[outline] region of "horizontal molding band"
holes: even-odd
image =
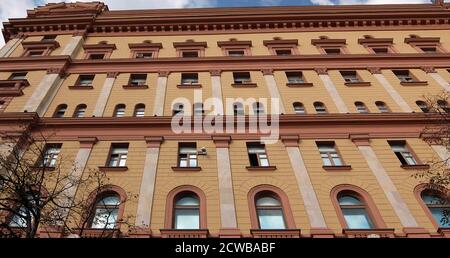
[[[172,72],[193,71],[210,71],[211,67],[224,71],[247,70],[275,69],[280,70],[299,69],[308,70],[320,68],[335,69],[357,69],[378,68],[382,69],[405,68],[420,68],[426,66],[437,68],[450,68],[450,54],[446,53],[432,54],[418,53],[416,54],[388,54],[384,55],[364,54],[345,54],[337,56],[321,55],[263,56],[248,56],[241,58],[230,57],[226,56],[190,58],[159,58],[150,60],[126,58],[95,60],[73,59],[68,56],[24,57],[0,58],[0,71],[47,70],[55,70],[65,73],[97,73],[120,72],[126,73],[135,72],[158,72],[163,70]]]

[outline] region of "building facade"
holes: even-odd
[[[7,44],[0,50],[0,127],[3,137],[0,150],[5,153],[12,147],[7,140],[26,131],[45,134],[51,144],[48,149],[57,163],[58,154],[80,165],[80,175],[90,167],[104,171],[112,181],[107,195],[123,200],[131,193],[139,196],[120,205],[116,218],[132,215],[139,230],[128,233],[118,223],[114,225],[130,237],[430,237],[450,237],[450,233],[429,200],[437,195],[423,190],[421,181],[413,177],[414,173],[428,169],[430,161],[450,157],[445,147],[426,143],[420,136],[429,121],[424,96],[450,91],[450,4],[438,1],[433,4],[374,6],[286,7],[111,11],[102,2],[49,4],[29,11],[26,18],[14,18],[4,23],[3,35]],[[204,128],[179,132],[174,129],[174,116],[191,117],[189,127],[212,118],[218,127],[231,123],[231,130],[208,130]],[[269,131],[249,129],[257,114],[271,121]],[[274,132],[277,139],[267,142],[260,139]],[[243,132],[234,128],[240,118],[243,122]]]

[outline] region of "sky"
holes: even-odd
[[[274,6],[305,5],[335,5],[358,4],[389,4],[412,3],[428,3],[432,0],[97,0],[107,4],[110,10],[125,9],[139,9],[162,8],[185,8],[208,7],[225,7],[260,6]],[[0,21],[3,22],[10,18],[21,18],[26,17],[26,10],[34,8],[38,6],[44,5],[49,2],[75,2],[76,0],[0,0]],[[4,45],[3,37],[0,35],[0,46]],[[83,2],[90,2],[91,0],[77,0]],[[3,27],[1,23],[0,28]]]

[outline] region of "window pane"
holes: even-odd
[[[276,199],[272,197],[261,197],[263,198],[258,198],[256,202],[256,206],[281,206],[281,203]]]
[[[348,227],[350,229],[369,229],[373,228],[373,225],[365,209],[361,208],[362,209],[357,209],[351,208],[353,209],[349,209],[343,208],[342,211]]]
[[[260,229],[286,229],[285,225],[282,210],[280,209],[275,209],[271,210],[267,209],[261,209],[256,212],[258,212],[258,216],[260,227]]]
[[[441,205],[446,203],[444,199],[436,195],[435,195],[428,193],[424,193],[423,195],[422,193],[422,198],[425,203],[425,204],[430,205]]]
[[[92,224],[92,228],[106,228],[110,229],[115,227],[116,221],[117,219],[118,209],[110,208],[111,209],[100,208],[96,208],[94,218]]]
[[[199,220],[200,218],[198,209],[175,209],[175,213],[174,228],[177,229],[199,229]]]
[[[363,205],[363,203],[357,198],[353,196],[349,195],[345,195],[340,197],[339,198],[339,204],[342,205]]]
[[[435,220],[439,226],[440,227],[450,228],[450,224],[448,220],[449,218],[443,215],[448,214],[449,214],[450,210],[450,208],[446,210],[447,213],[444,213],[445,211],[445,208],[430,208],[430,212],[431,212]]]
[[[200,205],[199,199],[193,195],[187,195],[177,200],[176,203],[177,206],[196,206]]]
[[[102,199],[98,202],[98,204],[105,205],[118,205],[120,204],[120,200],[118,196],[110,196],[106,197]]]

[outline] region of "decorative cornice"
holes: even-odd
[[[212,138],[216,146],[216,148],[229,148],[229,145],[231,141],[231,136],[227,135],[213,135]]]
[[[279,45],[298,45],[298,40],[296,39],[279,39],[275,40],[264,40],[263,42],[264,46]]]
[[[314,70],[317,74],[322,75],[327,75],[328,73],[327,68],[320,67],[322,68],[314,68]]]
[[[358,44],[389,44],[393,44],[393,38],[360,38],[362,39],[358,39]]]
[[[170,71],[166,70],[164,71],[158,71],[158,76],[161,77],[168,77],[168,76],[170,73]]]
[[[420,68],[427,73],[436,73],[436,71],[434,67],[430,66],[424,66]]]
[[[210,70],[210,75],[213,76],[220,76],[222,71],[220,70]]]
[[[273,75],[274,69],[262,69],[261,71],[263,74],[264,75]]]
[[[114,44],[84,44],[83,47],[84,50],[114,50],[116,49],[116,45]]]
[[[188,41],[184,42],[174,42],[173,45],[174,48],[187,47],[201,47],[206,48],[207,46],[207,42],[201,42]]]
[[[73,5],[54,4],[50,7],[38,10],[30,11],[27,18],[12,19],[4,23],[4,34],[6,42],[14,35],[21,32],[28,33],[54,31],[66,31],[88,29],[90,33],[132,33],[139,32],[156,34],[161,33],[173,34],[180,33],[209,33],[214,34],[226,32],[252,32],[271,31],[278,32],[322,30],[367,30],[388,28],[393,31],[398,28],[433,29],[449,27],[448,14],[448,5],[418,4],[391,5],[365,6],[302,6],[251,8],[204,8],[173,10],[148,10],[108,11],[106,6],[100,3],[94,6],[87,6],[88,3],[77,3]]]
[[[251,47],[252,45],[252,41],[242,41],[234,40],[230,40],[228,41],[218,41],[217,44],[219,47],[223,47],[236,46]]]
[[[381,69],[378,67],[368,67],[367,69],[370,73],[375,74],[381,74]]]
[[[323,45],[328,44],[345,45],[346,43],[346,39],[311,39],[311,44],[314,45]]]
[[[357,146],[370,146],[370,136],[367,134],[351,134],[349,137],[352,142]]]
[[[55,49],[59,47],[60,47],[60,45],[57,41],[53,40],[54,41],[26,41],[22,42],[22,46],[24,49],[43,48]]]
[[[79,137],[78,140],[80,143],[80,148],[92,148],[98,140],[97,137]]]
[[[159,49],[163,47],[162,44],[163,43],[129,43],[128,45],[130,49],[137,49],[137,48],[141,49],[150,48],[157,48]]]
[[[119,72],[108,72],[107,74],[107,78],[116,78],[118,76]]]
[[[278,70],[310,70],[315,69],[322,72],[325,67],[329,70],[336,69],[368,69],[366,64],[383,69],[419,69],[426,66],[437,68],[447,68],[450,61],[450,54],[444,53],[433,54],[419,53],[412,54],[392,54],[384,55],[362,54],[348,54],[336,56],[324,55],[309,55],[279,56],[248,56],[244,58],[235,58],[226,56],[193,58],[188,59],[178,58],[156,58],[151,61],[133,58],[126,58],[95,60],[81,59],[73,60],[68,56],[19,57],[0,58],[0,71],[21,71],[26,70],[30,71],[43,70],[50,68],[65,68],[67,73],[98,73],[119,72],[123,73],[136,72],[148,73],[161,71],[180,72],[195,71],[199,72],[204,71],[209,72],[212,68],[224,71],[249,70],[273,69]]]
[[[164,141],[164,137],[162,136],[151,136],[147,137],[144,137],[145,140],[147,144],[147,148],[159,148],[163,141]]]
[[[298,147],[299,141],[299,136],[297,135],[280,135],[280,139],[281,139],[285,146],[286,147]]]
[[[438,37],[409,37],[404,39],[404,42],[409,44],[414,43],[438,43],[440,42],[440,38]]]

